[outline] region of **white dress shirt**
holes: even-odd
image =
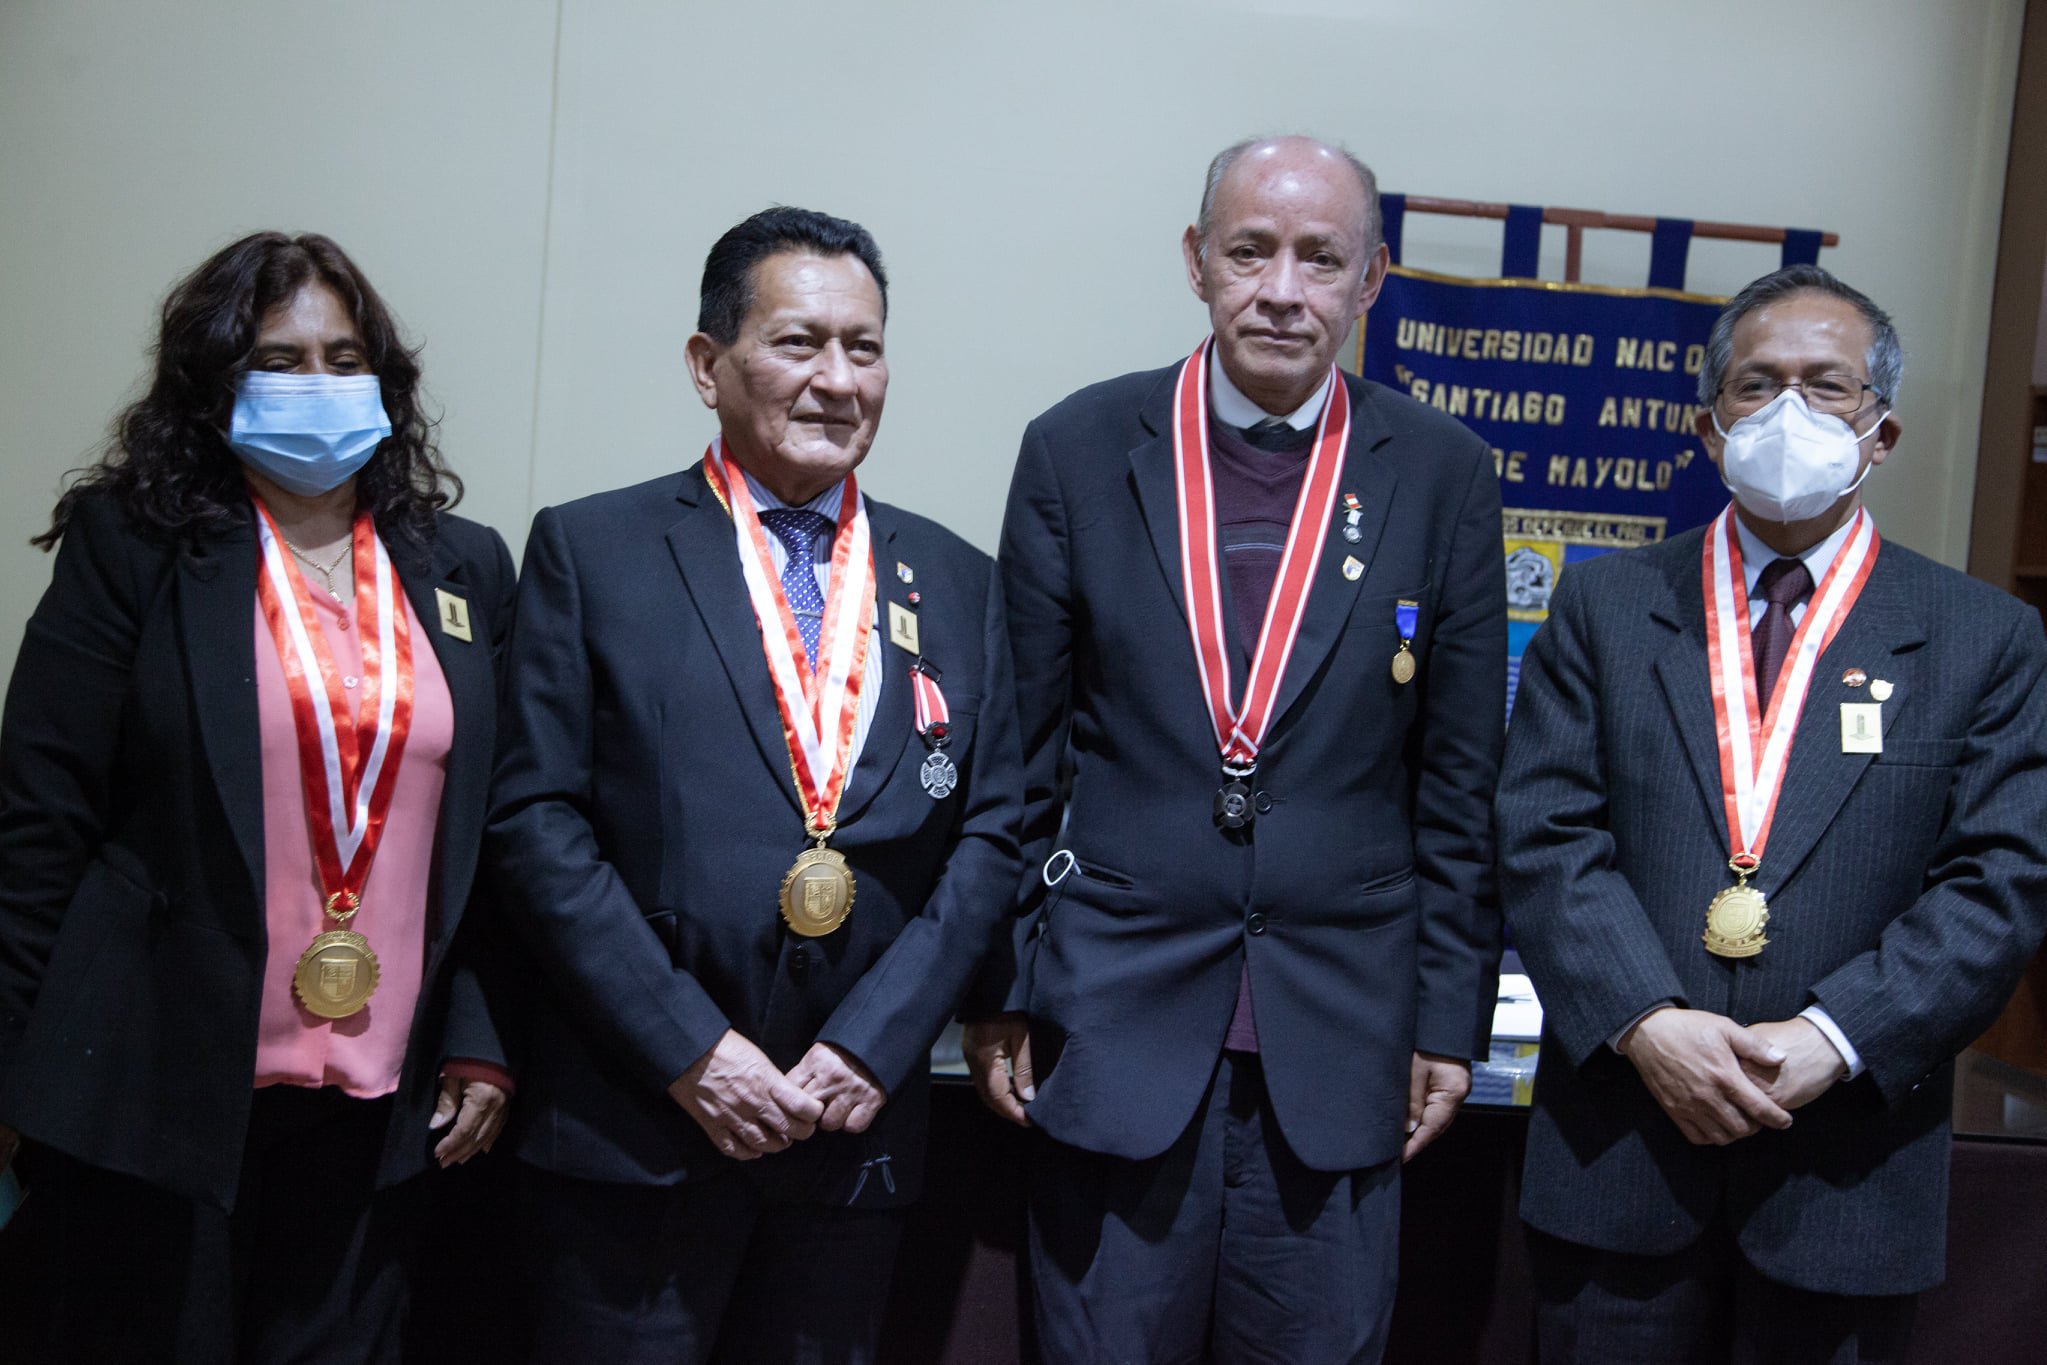
[[[1272,417],[1278,417],[1294,430],[1306,430],[1318,422],[1335,376],[1329,375],[1308,401],[1290,413],[1282,414],[1268,413],[1245,395],[1230,379],[1221,364],[1219,351],[1211,347],[1209,367],[1209,402],[1217,418],[1233,427],[1248,428]]]
[[[1750,624],[1753,629],[1769,604],[1755,595],[1757,583],[1763,570],[1780,555],[1762,542],[1738,515],[1734,519],[1743,562],[1745,591],[1748,596]],[[1854,528],[1855,520],[1851,517],[1848,522],[1820,542],[1795,556],[1804,563],[1811,577],[1815,591]],[[1809,597],[1789,609],[1794,627],[1802,620]]]

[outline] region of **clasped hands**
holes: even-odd
[[[701,1126],[720,1152],[739,1161],[781,1151],[819,1130],[865,1132],[887,1100],[887,1092],[856,1057],[835,1045],[818,1041],[785,1076],[752,1041],[728,1029],[714,1047],[667,1087],[673,1100]]]
[[[1793,1111],[1814,1100],[1847,1073],[1842,1056],[1815,1024],[1803,1017],[1742,1027],[1723,1015],[1671,1006],[1657,1009],[1636,1023],[1620,1040],[1618,1050],[1633,1063],[1654,1097],[1691,1143],[1725,1145],[1758,1132],[1762,1127],[1789,1128]]]

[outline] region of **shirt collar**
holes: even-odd
[[[1229,378],[1220,362],[1219,351],[1211,347],[1209,369],[1209,401],[1216,417],[1233,427],[1248,428],[1270,417],[1279,417],[1294,430],[1307,430],[1318,421],[1334,380],[1331,374],[1305,404],[1291,412],[1284,414],[1268,413],[1245,395]]]
[[[1736,512],[1734,519],[1742,554],[1746,594],[1752,595],[1763,569],[1780,555],[1760,540]],[[1818,543],[1795,556],[1805,564],[1816,589],[1856,525],[1856,518],[1852,515],[1842,526]]]
[[[802,509],[818,513],[836,525],[843,494],[844,479],[836,482],[814,499],[803,505]],[[731,461],[728,457],[730,467],[739,469],[747,484],[757,511],[784,508],[788,506],[735,461]]]

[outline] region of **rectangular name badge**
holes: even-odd
[[[443,633],[453,638],[466,642],[472,642],[472,635],[467,608],[466,600],[450,593],[444,589],[436,588],[435,592],[438,609],[439,624]]]
[[[1881,703],[1842,703],[1840,707],[1841,717],[1841,752],[1877,754],[1882,752]]]
[[[891,641],[913,655],[920,654],[917,619],[916,615],[898,603],[889,602],[889,632]]]

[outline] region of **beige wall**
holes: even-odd
[[[1182,355],[1204,330],[1175,247],[1214,149],[1254,130],[1306,129],[1343,140],[1377,166],[1388,189],[1833,229],[1845,243],[1821,259],[1895,311],[1910,350],[1905,446],[1867,490],[1887,536],[1956,564],[1964,558],[1997,219],[2020,19],[2020,0],[1736,0],[1682,6],[1625,0],[1189,0],[1185,3],[688,4],[595,0],[315,4],[297,0],[0,0],[0,659],[8,659],[49,568],[23,541],[42,526],[64,470],[86,459],[142,372],[156,304],[174,278],[235,235],[262,226],[325,230],[351,250],[425,346],[428,385],[445,408],[444,448],[471,488],[464,511],[500,526],[516,549],[536,507],[692,462],[713,429],[679,369],[703,253],[723,227],[772,201],[860,218],[876,232],[894,272],[889,410],[867,484],[992,546],[1017,436],[1027,418],[1080,384]],[[1409,262],[1468,274],[1496,268],[1497,225],[1410,218]],[[1725,293],[1775,265],[1775,249],[1698,242],[1689,286]],[[1587,279],[1634,285],[1646,274],[1648,238],[1607,233],[1590,244]],[[1561,237],[1552,232],[1545,273],[1561,273]]]

